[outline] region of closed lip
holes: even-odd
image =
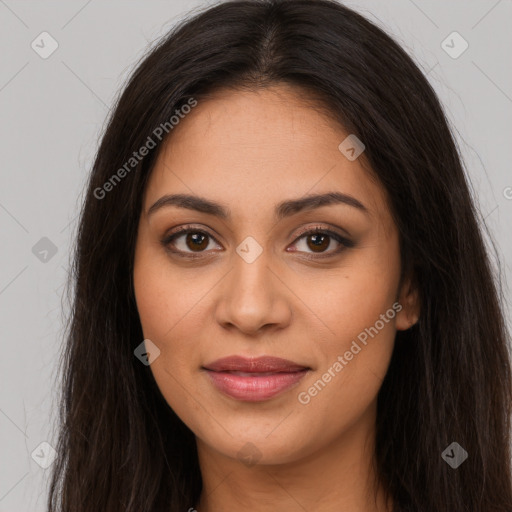
[[[222,358],[214,361],[203,366],[204,369],[216,372],[227,372],[231,371],[235,372],[256,373],[278,373],[283,372],[287,373],[300,371],[310,369],[309,367],[281,358],[270,356],[262,356],[254,358],[248,358],[243,356],[235,355]]]

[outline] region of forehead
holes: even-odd
[[[172,131],[163,146],[148,184],[145,203],[146,209],[163,194],[178,193],[190,193],[214,199],[229,205],[235,212],[243,215],[245,210],[266,208],[266,205],[277,204],[284,198],[296,198],[309,194],[335,190],[358,197],[376,217],[385,221],[389,214],[385,192],[382,186],[373,180],[362,164],[363,157],[350,161],[337,148],[349,134],[299,89],[281,85],[257,91],[223,90],[200,102]]]

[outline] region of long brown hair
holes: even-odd
[[[143,337],[132,286],[133,258],[143,192],[164,138],[152,137],[157,146],[139,161],[125,165],[161,124],[172,135],[168,120],[192,98],[197,101],[218,87],[259,88],[283,82],[303,89],[306,97],[316,96],[348,132],[354,134],[366,144],[365,157],[375,177],[387,191],[400,236],[403,271],[412,272],[420,292],[422,310],[416,326],[397,333],[394,354],[378,397],[376,462],[379,475],[393,497],[396,512],[512,512],[512,485],[510,440],[512,396],[511,362],[498,278],[492,270],[482,235],[485,228],[472,197],[456,145],[435,92],[411,58],[384,31],[349,9],[331,0],[243,0],[220,3],[183,21],[151,49],[133,73],[113,109],[94,162],[80,218],[72,271],[72,308],[62,360],[62,396],[57,460],[53,467],[48,505],[50,512],[185,511],[197,503],[202,485],[194,435],[165,402],[148,368],[133,356]],[[443,460],[442,453],[454,441],[469,454],[456,470]]]

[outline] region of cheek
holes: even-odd
[[[326,322],[336,334],[319,342],[315,348],[317,360],[321,361],[313,375],[296,390],[296,399],[308,419],[312,431],[322,430],[327,438],[335,438],[341,431],[345,431],[358,422],[367,415],[377,413],[373,409],[384,378],[388,369],[394,346],[395,333],[394,318],[396,313],[391,303],[385,300],[380,301],[373,299],[370,307],[369,302],[345,301],[341,298],[339,303],[331,302],[331,309],[326,310]]]
[[[134,268],[134,284],[136,303],[144,335],[156,343],[165,346],[175,338],[174,334],[180,324],[190,322],[189,318],[194,316],[194,307],[200,300],[203,288],[198,280],[189,277],[183,272],[173,271],[165,252],[150,246],[137,249]]]
[[[204,413],[199,402],[194,397],[195,384],[193,371],[202,365],[200,340],[204,335],[204,320],[201,324],[203,304],[200,299],[205,295],[205,280],[193,279],[182,272],[173,272],[166,257],[148,249],[140,249],[136,254],[134,273],[134,285],[137,308],[145,339],[150,339],[160,349],[160,354],[150,367],[156,382],[165,400],[187,425],[195,425],[197,417]]]
[[[318,275],[304,276],[297,282],[295,289],[298,296],[305,297],[313,312],[328,330],[329,334],[326,339],[329,354],[342,349],[361,333],[379,321],[379,327],[384,337],[390,338],[392,343],[394,336],[393,327],[396,313],[391,307],[395,303],[400,272],[400,262],[397,244],[391,241],[387,243],[375,243],[353,252],[343,265],[338,268],[328,270],[319,280]],[[385,326],[381,325],[380,316],[389,312]]]
[[[400,306],[395,301],[399,275],[399,264],[398,253],[393,246],[387,248],[388,258],[378,258],[378,252],[386,253],[375,244],[375,250],[366,252],[342,269],[332,273],[328,282],[315,288],[309,283],[303,282],[304,289],[316,290],[313,294],[309,293],[319,318],[329,329],[329,334],[318,341],[314,349],[321,363],[312,377],[297,392],[298,401],[310,410],[310,417],[324,417],[328,413],[336,424],[349,422],[360,416],[375,399],[387,371],[393,350],[396,331],[395,318]]]

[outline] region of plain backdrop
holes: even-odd
[[[56,415],[57,362],[62,350],[63,317],[68,313],[62,297],[81,195],[109,109],[115,96],[146,49],[192,9],[197,10],[214,3],[200,0],[134,1],[80,0],[40,1],[0,0],[0,226],[1,230],[0,279],[1,346],[0,367],[0,512],[45,511],[48,472],[31,455],[56,440],[52,424]],[[509,301],[510,264],[512,260],[512,174],[510,170],[512,134],[512,76],[510,64],[512,4],[511,0],[391,0],[352,0],[345,3],[368,17],[397,39],[425,72],[440,97],[454,129],[482,213],[496,241],[503,272],[502,283]],[[31,45],[45,38],[46,52],[56,40],[57,50],[45,59]],[[446,39],[451,50],[450,56],[441,45]],[[470,46],[457,58],[453,58],[466,44]],[[509,325],[512,314],[510,305],[506,306]]]

